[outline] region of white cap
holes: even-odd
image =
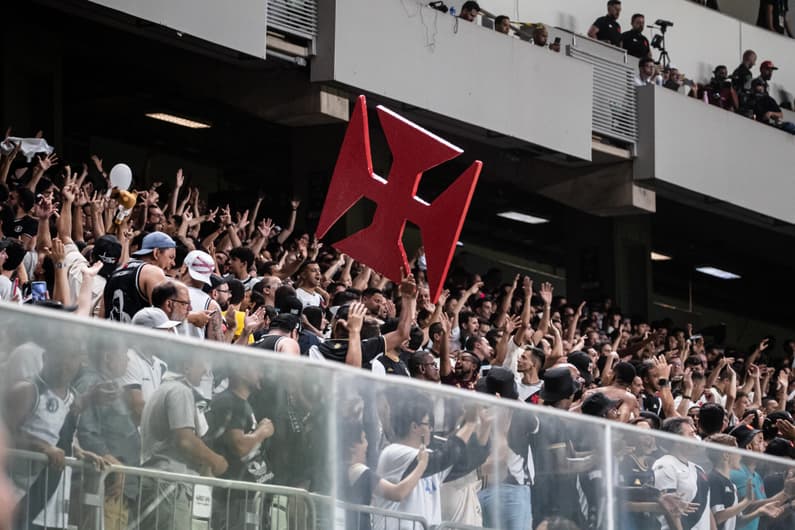
[[[170,320],[167,315],[162,309],[154,307],[148,307],[140,310],[132,317],[132,324],[154,329],[172,329],[181,323],[178,321]]]
[[[202,282],[208,285],[212,285],[210,278],[215,269],[215,264],[214,260],[208,253],[198,250],[193,250],[187,254],[183,263],[187,268],[190,276],[194,279]]]

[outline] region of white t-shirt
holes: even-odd
[[[26,380],[30,380],[40,373],[43,367],[43,360],[42,356],[44,349],[38,345],[32,342],[26,342],[16,347],[9,355],[3,367],[3,373],[2,377],[4,389],[9,389],[15,382]]]
[[[424,518],[429,525],[436,525],[442,522],[441,507],[441,486],[445,479],[452,469],[452,466],[440,472],[422,478],[411,492],[400,502],[390,501],[377,495],[373,496],[373,506],[392,511],[416,515]],[[402,444],[394,443],[387,446],[381,453],[377,468],[377,474],[383,478],[395,484],[402,480],[407,469],[416,458],[419,450]],[[412,521],[404,520],[399,523],[396,519],[373,516],[373,530],[413,530]]]
[[[323,299],[321,295],[317,293],[312,293],[303,289],[303,288],[296,289],[296,294],[297,298],[301,301],[304,307],[311,307],[309,306],[319,307],[322,305]]]
[[[706,489],[706,498],[704,503],[701,507],[703,510],[701,516],[696,524],[692,526],[692,530],[710,530],[709,483],[702,468],[690,461],[684,462],[672,455],[666,455],[655,461],[652,467],[654,474],[654,487],[662,491],[673,490],[685,501],[692,502],[698,494],[698,480],[699,474],[703,475],[703,484]],[[664,517],[659,517],[663,530],[669,530],[669,525]]]
[[[75,305],[81,288],[83,276],[82,272],[84,267],[89,267],[88,262],[81,254],[76,244],[70,243],[64,246],[66,254],[64,259],[64,263],[67,269],[67,273],[70,290],[70,305]],[[106,279],[98,274],[94,276],[91,289],[92,295],[92,314],[103,296]]]
[[[0,275],[0,301],[10,301],[13,296],[13,284],[9,278],[3,275]]]
[[[152,362],[150,362],[137,352],[131,349],[127,351],[128,357],[128,365],[125,375],[120,378],[119,382],[122,387],[133,386],[140,387],[145,402],[149,401],[151,397],[160,385],[163,377],[167,370],[167,364],[156,356],[152,356]]]

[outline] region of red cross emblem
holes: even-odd
[[[406,222],[410,221],[420,228],[427,264],[427,276],[432,302],[436,301],[440,295],[483,163],[477,160],[448,188],[431,205],[415,196],[424,172],[460,155],[464,151],[381,106],[376,109],[393,157],[393,163],[386,181],[373,172],[365,97],[360,95],[354,108],[333,174],[316,233],[318,238],[322,238],[340,218],[363,197],[376,203],[377,209],[369,226],[335,243],[334,247],[396,282],[401,279],[401,269],[408,270],[408,262],[402,240]]]

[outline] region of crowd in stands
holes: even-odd
[[[795,457],[793,339],[774,349],[769,337],[747,348],[720,344],[685,323],[652,322],[624,313],[609,298],[577,302],[555,294],[552,286],[518,274],[504,283],[496,269],[485,274],[453,268],[438,303],[432,303],[425,277],[425,256],[419,248],[404,279],[396,283],[295,228],[302,202],[293,199],[285,229],[278,229],[259,199],[250,211],[210,203],[179,169],[169,182],[137,183],[137,202],[125,208],[125,191],[112,188],[103,159],[72,165],[64,163],[41,136],[16,140],[8,131],[0,164],[1,294],[4,305],[28,303],[195,339],[246,346],[425,382],[495,395],[523,405],[508,413],[429,396],[414,388],[393,395],[361,388],[346,388],[334,413],[339,427],[340,496],[351,502],[422,516],[433,525],[445,520],[493,528],[602,528],[606,522],[605,487],[615,487],[625,528],[757,529],[792,528],[795,474],[728,452],[698,460],[689,445],[659,444],[639,430],[615,454],[618,466],[612,486],[599,471],[603,448],[558,416],[543,416],[544,410],[561,410],[740,448],[751,454]],[[84,352],[65,337],[58,348],[38,345],[31,331],[16,343],[11,338],[21,330],[2,329],[3,415],[12,446],[46,454],[50,467],[13,475],[18,504],[14,529],[41,527],[46,501],[56,494],[38,478],[63,469],[65,456],[73,455],[103,465],[120,463],[176,473],[201,473],[234,480],[283,485],[329,493],[323,401],[311,398],[323,382],[277,379],[251,359],[228,365],[201,356],[140,351],[108,341],[106,348]],[[105,486],[104,528],[190,528],[192,490],[185,484],[126,479],[116,472]],[[215,489],[212,528],[244,528],[248,503],[266,501]],[[389,518],[348,515],[347,528],[399,528]]]

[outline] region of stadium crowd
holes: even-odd
[[[503,283],[496,269],[482,275],[454,267],[437,304],[430,300],[423,249],[414,254],[408,273],[398,284],[294,228],[302,202],[293,199],[286,228],[279,230],[258,201],[252,210],[238,211],[230,205],[209,205],[179,169],[171,182],[138,187],[131,204],[124,190],[114,189],[100,157],[78,166],[63,164],[41,136],[16,140],[8,132],[0,165],[0,219],[2,223],[0,294],[5,304],[32,304],[206,341],[229,343],[347,365],[372,372],[487,393],[523,404],[503,412],[426,395],[416,388],[344,389],[338,408],[329,412],[317,395],[318,382],[276,377],[250,358],[232,364],[189,354],[144,351],[113,343],[85,352],[67,339],[42,347],[30,330],[1,329],[3,414],[12,447],[44,453],[50,465],[12,474],[18,503],[14,528],[66,527],[67,515],[48,505],[63,477],[65,457],[73,455],[99,465],[118,464],[329,492],[325,420],[333,413],[340,430],[338,493],[348,502],[422,516],[432,525],[445,521],[505,529],[604,527],[606,510],[600,447],[592,435],[546,410],[557,409],[744,449],[789,458],[795,457],[793,339],[774,350],[768,337],[747,348],[718,344],[686,323],[652,322],[624,313],[608,299],[574,302],[554,293],[553,285],[518,275]],[[638,429],[617,446],[615,484],[621,522],[626,528],[724,529],[791,528],[795,519],[795,473],[726,452],[697,459],[691,445],[661,444]],[[187,485],[114,474],[105,483],[104,528],[190,528],[192,489]],[[213,494],[212,528],[244,528],[252,504],[266,501],[217,489]],[[404,528],[389,518],[350,513],[346,528]]]

